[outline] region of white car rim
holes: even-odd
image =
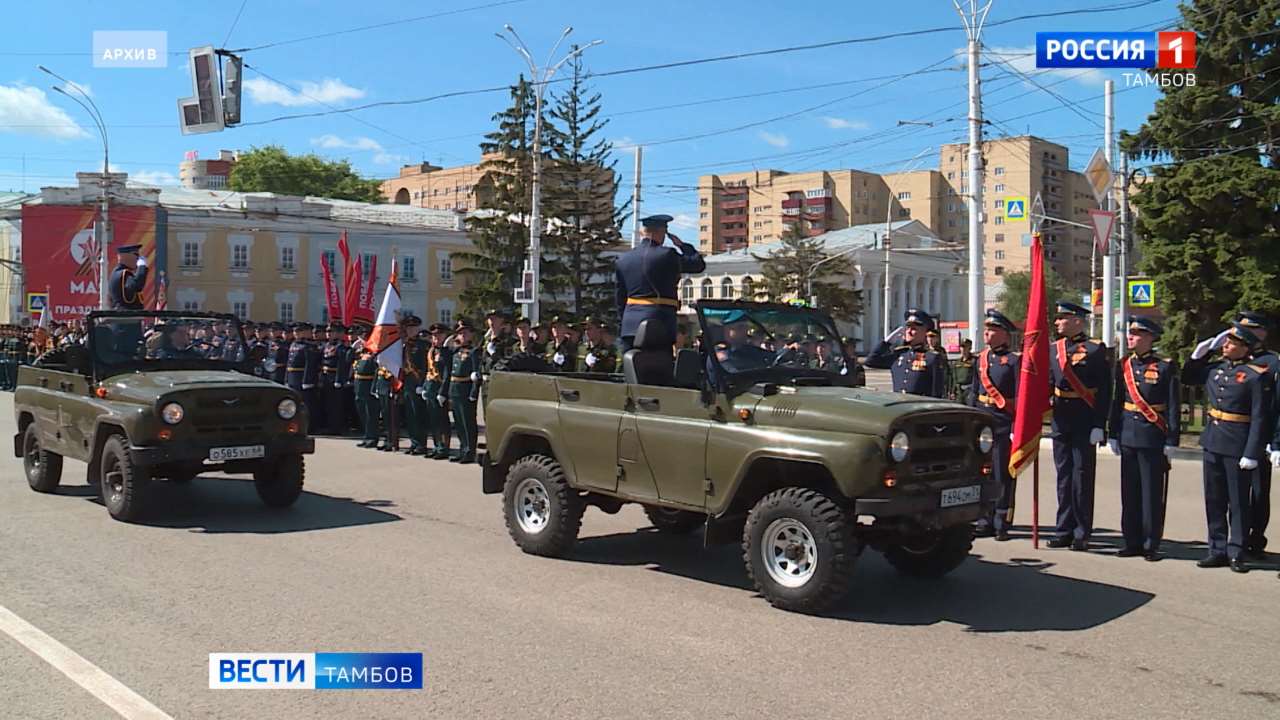
[[[783,518],[774,521],[766,528],[761,544],[762,560],[771,579],[783,587],[797,588],[806,584],[815,572],[818,560],[816,542],[807,527],[795,519]]]
[[[545,487],[537,478],[526,478],[520,482],[516,489],[513,501],[517,521],[521,529],[528,534],[537,534],[544,530],[550,521],[550,500]]]

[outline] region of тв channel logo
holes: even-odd
[[[1171,31],[1167,32],[1037,32],[1036,37],[1036,68],[1133,68],[1194,69],[1196,65],[1196,33],[1188,31]]]

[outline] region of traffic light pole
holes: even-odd
[[[982,231],[982,200],[984,179],[981,151],[981,135],[982,117],[979,67],[980,63],[981,30],[991,6],[990,0],[979,9],[977,0],[969,0],[968,15],[960,4],[960,0],[953,0],[960,15],[968,37],[969,124],[968,179],[969,243],[968,328],[974,353],[983,348],[983,337],[981,332],[985,301],[983,256],[984,246]]]

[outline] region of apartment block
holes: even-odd
[[[383,181],[381,190],[388,202],[401,205],[410,205],[418,208],[467,212],[484,206],[488,198],[479,183],[484,173],[480,163],[445,168],[425,162],[402,166],[398,177]]]

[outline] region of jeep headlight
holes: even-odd
[[[889,448],[889,452],[891,457],[894,462],[903,462],[907,458],[909,451],[909,439],[905,432],[899,431],[892,436]]]
[[[181,422],[184,417],[185,413],[183,406],[176,402],[170,402],[162,407],[161,412],[161,416],[164,422],[171,425],[175,425]]]
[[[277,413],[280,418],[284,420],[289,420],[295,417],[298,407],[296,401],[290,398],[284,398],[277,404]]]
[[[977,437],[978,449],[984,454],[989,453],[993,447],[994,439],[994,435],[991,426],[983,426]]]

